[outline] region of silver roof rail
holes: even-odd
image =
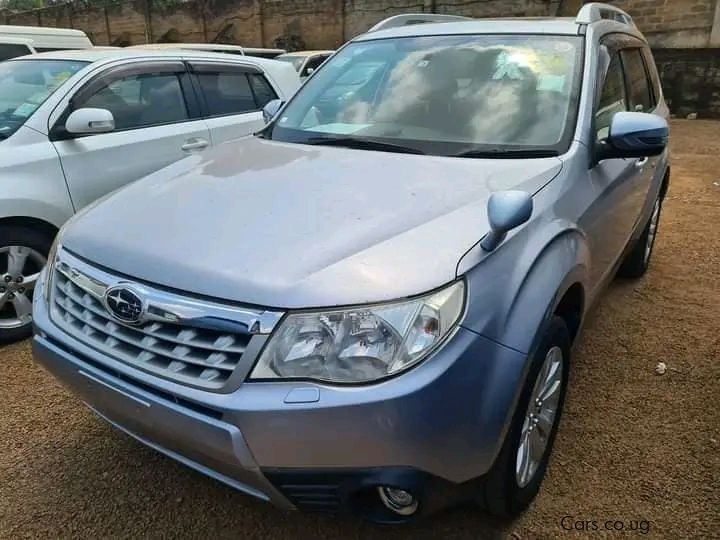
[[[628,13],[617,7],[607,4],[595,2],[584,5],[578,13],[576,19],[576,23],[581,24],[589,24],[603,20],[612,20],[635,28],[635,24],[632,18]]]
[[[437,23],[456,22],[474,20],[468,17],[440,14],[420,13],[414,14],[405,14],[393,16],[385,19],[381,21],[368,30],[368,32],[374,32],[382,30],[418,24],[431,23]]]

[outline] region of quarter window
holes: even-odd
[[[623,66],[627,83],[629,98],[630,110],[638,112],[648,112],[653,108],[651,95],[645,67],[641,54],[641,49],[626,49],[621,51]]]
[[[610,62],[601,93],[595,120],[597,140],[601,140],[607,138],[612,118],[616,112],[627,111],[627,101],[624,80],[620,60],[617,54],[613,54]]]
[[[75,109],[86,107],[107,109],[113,114],[117,131],[184,121],[190,118],[178,75],[173,73],[157,73],[155,74],[137,74],[109,82],[82,102],[73,104]]]

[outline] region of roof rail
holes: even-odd
[[[381,21],[367,31],[370,32],[418,24],[431,23],[440,23],[451,22],[468,21],[473,19],[467,17],[451,15],[426,13],[418,13],[414,14],[405,14],[393,16],[385,19]]]
[[[632,27],[636,27],[632,18],[628,13],[617,7],[608,4],[593,2],[583,6],[576,16],[576,23],[581,24],[589,24],[603,20],[612,20]]]

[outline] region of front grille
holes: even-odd
[[[48,292],[51,318],[58,327],[79,341],[92,347],[113,359],[176,382],[211,390],[233,390],[242,382],[254,362],[257,352],[284,314],[280,312],[215,301],[171,291],[115,274],[87,262],[59,246],[51,266]],[[132,306],[130,310],[117,308],[124,303]],[[125,317],[130,317],[133,323],[125,323]]]
[[[55,314],[54,321],[67,333],[113,358],[179,382],[215,388],[222,387],[237,366],[251,338],[250,334],[231,333],[201,328],[195,328],[169,323],[150,321],[137,326],[124,325],[111,317],[100,300],[80,287],[59,271],[54,273],[53,284],[54,289],[53,300]]]

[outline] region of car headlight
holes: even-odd
[[[458,281],[443,289],[415,299],[385,304],[310,312],[292,313],[285,317],[273,334],[251,374],[249,379],[311,379],[335,383],[361,383],[380,379],[407,369],[429,355],[455,327],[463,311],[465,293],[464,282]]]
[[[58,233],[49,251],[44,271],[45,275],[44,283],[42,284],[45,303],[49,308],[50,297],[52,286],[53,273],[55,260],[60,243],[60,234]]]

